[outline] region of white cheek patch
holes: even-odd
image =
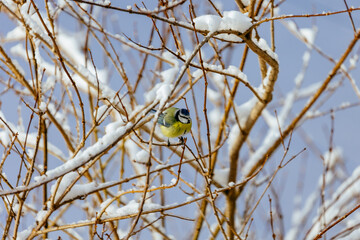
[[[186,124],[190,123],[190,119],[185,117],[179,116],[178,118],[180,122]]]

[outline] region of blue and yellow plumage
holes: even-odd
[[[157,122],[160,126],[160,129],[163,135],[169,138],[181,137],[183,135],[191,131],[192,123],[189,112],[187,109],[181,109],[174,107],[170,107],[160,114]],[[154,109],[153,112],[155,111]]]

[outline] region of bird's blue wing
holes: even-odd
[[[168,124],[165,120],[165,115],[164,113],[160,113],[159,115],[158,122],[157,120],[158,124],[159,124],[163,126],[167,127],[171,126],[169,122]],[[155,113],[158,111],[154,109],[152,109],[151,108],[150,113]]]
[[[164,113],[160,113],[158,120],[158,124],[159,124],[166,127],[170,127],[171,125],[171,123],[167,122],[165,116],[165,114]]]

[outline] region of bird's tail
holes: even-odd
[[[155,109],[151,109],[149,113],[156,113],[158,111]]]

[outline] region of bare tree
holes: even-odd
[[[224,3],[186,0],[140,2],[68,0],[3,0],[0,4],[0,19],[3,23],[0,38],[0,79],[1,83],[0,142],[3,149],[0,165],[1,226],[4,239],[62,238],[81,239],[336,239],[344,238],[355,239],[360,236],[360,224],[358,219],[360,171],[357,165],[360,127],[357,42],[360,38],[358,27],[360,7],[354,7],[346,0],[330,4],[330,9],[307,9],[300,14],[287,1],[239,0]],[[163,136],[157,124],[160,113],[170,106],[189,109],[192,119],[192,131],[181,141]],[[294,6],[304,6],[308,3],[300,2]]]

